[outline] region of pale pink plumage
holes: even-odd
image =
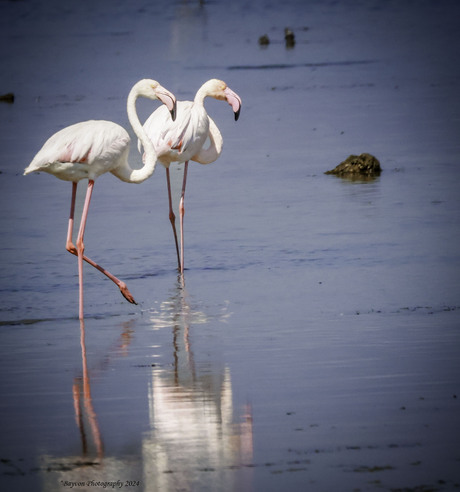
[[[102,272],[116,284],[125,298],[132,303],[136,302],[124,283],[83,254],[84,250],[83,237],[95,179],[102,174],[110,171],[121,180],[133,183],[139,183],[145,180],[154,172],[157,156],[154,148],[146,135],[138,118],[135,105],[138,97],[142,96],[153,100],[160,99],[167,107],[174,119],[176,107],[175,97],[154,80],[144,79],[135,84],[129,94],[127,104],[128,118],[135,133],[143,143],[145,151],[144,167],[137,169],[132,169],[128,162],[130,139],[127,131],[113,122],[92,120],[75,124],[61,130],[48,139],[25,170],[24,174],[43,171],[54,175],[60,179],[72,182],[72,196],[66,247],[69,252],[78,256],[79,282],[79,317],[83,320],[83,274],[82,264],[84,260]],[[72,243],[72,239],[77,183],[82,179],[88,179],[88,186],[76,246]]]
[[[209,96],[219,100],[225,100],[231,105],[237,121],[241,107],[241,99],[222,80],[212,79],[201,86],[197,92],[194,101],[177,101],[177,118],[174,122],[167,118],[167,114],[164,107],[160,107],[152,113],[145,123],[144,128],[153,145],[157,152],[158,159],[166,168],[169,203],[169,214],[174,234],[179,270],[183,274],[184,266],[184,252],[183,229],[184,201],[188,161],[190,160],[204,164],[214,162],[221,154],[223,142],[221,134],[213,120],[209,117],[204,106],[204,99]],[[169,170],[170,162],[185,162],[184,175],[180,205],[181,247],[180,255],[175,225],[175,217],[172,209]],[[210,142],[209,146],[205,148],[204,145],[208,137]],[[138,142],[138,146],[141,151],[142,142]]]
[[[26,169],[24,174],[42,171],[52,174],[60,179],[68,181],[78,181],[82,179],[95,179],[103,174],[126,164],[130,145],[130,138],[127,131],[120,126],[110,121],[96,120],[90,120],[69,126],[59,131],[49,138],[42,148],[36,155],[31,163]]]

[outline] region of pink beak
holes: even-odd
[[[158,86],[155,91],[158,98],[162,103],[166,105],[171,115],[173,122],[176,117],[176,99],[174,95],[162,86]]]
[[[234,112],[235,116],[235,121],[237,121],[239,117],[242,102],[240,97],[228,87],[224,91],[227,101],[232,108]]]

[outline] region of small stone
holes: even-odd
[[[5,93],[7,94],[0,95],[0,101],[12,104],[13,103],[15,98],[14,93]]]
[[[284,31],[285,35],[285,39],[286,45],[287,48],[291,48],[294,47],[295,43],[295,37],[294,33],[290,28],[286,27]]]
[[[270,41],[268,35],[264,34],[265,35],[260,36],[258,41],[259,45],[264,46],[265,46],[269,45]]]

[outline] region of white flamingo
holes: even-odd
[[[84,121],[67,127],[59,131],[49,138],[25,170],[24,174],[43,171],[52,174],[60,179],[72,182],[72,194],[66,246],[67,250],[78,257],[79,285],[79,318],[83,320],[83,260],[98,269],[116,284],[125,298],[130,302],[136,304],[125,283],[84,255],[84,245],[83,240],[87,217],[95,179],[106,172],[110,172],[123,181],[131,183],[140,183],[153,174],[160,149],[155,150],[139,121],[136,110],[136,101],[139,96],[154,100],[159,99],[168,109],[168,114],[175,118],[176,106],[176,97],[154,80],[144,79],[135,84],[128,95],[127,104],[128,119],[137,137],[142,141],[145,151],[143,168],[133,170],[128,162],[130,138],[126,130],[114,122],[99,120]],[[78,182],[82,179],[88,179],[88,186],[81,219],[80,226],[75,247],[72,241],[76,192]]]
[[[235,115],[235,121],[239,117],[241,106],[241,98],[229,88],[225,82],[215,79],[211,79],[202,85],[195,95],[194,101],[177,101],[178,117],[175,121],[171,121],[163,107],[156,109],[145,122],[144,128],[159,155],[158,159],[166,169],[166,173],[169,203],[169,216],[173,230],[180,274],[184,272],[184,235],[183,228],[185,191],[188,165],[189,159],[205,165],[214,161],[221,155],[223,140],[221,134],[213,120],[209,117],[204,106],[204,99],[209,96],[219,100],[225,100],[231,105]],[[172,208],[171,190],[169,168],[171,162],[184,162],[184,175],[179,209],[180,219],[181,248],[180,255],[175,224],[175,217]],[[209,147],[202,148],[208,136],[210,141]],[[140,151],[144,142],[139,141],[138,147]],[[165,146],[170,149],[166,152],[164,150]]]

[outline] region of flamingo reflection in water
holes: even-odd
[[[91,394],[91,390],[86,353],[85,332],[84,320],[80,320],[80,339],[82,359],[82,376],[75,378],[72,390],[74,405],[76,422],[80,433],[82,444],[82,453],[85,458],[89,453],[87,433],[85,427],[85,415],[88,421],[91,433],[97,453],[97,457],[100,461],[103,456],[104,448],[95,410],[94,409]]]
[[[85,332],[85,323],[83,318],[80,322],[80,339],[82,368],[73,380],[72,389],[72,397],[76,423],[81,444],[81,454],[73,453],[62,456],[53,456],[45,454],[41,456],[43,489],[50,492],[62,490],[62,484],[100,482],[113,481],[114,476],[122,476],[126,479],[137,480],[142,473],[139,460],[132,457],[128,458],[115,456],[107,456],[98,417],[94,407],[91,389],[91,378],[105,371],[108,362],[115,357],[127,357],[132,338],[133,330],[131,329],[132,321],[123,324],[123,330],[119,337],[98,362],[90,369],[88,363]],[[66,428],[66,438],[72,436]]]
[[[146,348],[145,339],[140,340],[143,354],[155,364],[132,364],[128,377],[134,376],[136,381],[133,385],[137,416],[133,415],[133,400],[126,397],[126,385],[120,383],[121,370],[106,371],[108,363],[115,357],[131,356],[138,360],[140,345],[133,352],[134,326],[139,320],[131,320],[123,326],[123,330],[114,343],[97,361],[90,364],[87,358],[84,321],[80,322],[82,369],[73,380],[72,389],[75,415],[82,451],[62,456],[42,456],[44,489],[51,492],[61,490],[62,481],[107,481],[116,476],[135,481],[141,478],[145,492],[156,492],[160,490],[199,490],[199,481],[207,478],[206,470],[214,469],[213,477],[230,490],[244,490],[240,485],[252,482],[253,464],[252,412],[250,405],[235,406],[233,384],[229,368],[217,349],[218,343],[209,344],[209,338],[203,336],[216,324],[225,323],[231,314],[226,303],[213,310],[191,299],[180,280],[169,298],[159,304],[159,309],[150,313],[150,333],[143,324],[137,336],[151,338],[156,344]],[[104,429],[113,429],[109,422],[114,419],[121,446],[118,450],[112,439],[104,444],[100,424],[104,421]],[[98,382],[98,399],[104,382],[105,405],[101,400],[98,414],[93,403],[96,399],[90,382],[96,378]],[[116,388],[112,394],[119,406],[117,411],[107,404],[107,388]],[[167,341],[158,345],[160,339]]]
[[[227,490],[242,490],[237,485],[241,479],[246,483],[252,481],[253,444],[252,437],[252,413],[250,405],[243,405],[239,411],[234,405],[233,385],[229,368],[222,359],[222,354],[211,351],[201,336],[197,338],[198,333],[208,329],[215,323],[228,321],[229,312],[226,304],[216,308],[216,313],[206,312],[190,298],[181,282],[173,294],[151,317],[153,329],[157,331],[169,328],[172,332],[171,356],[172,364],[155,364],[152,368],[149,390],[149,399],[151,430],[144,442],[144,459],[151,464],[145,472],[152,490],[198,490],[201,471],[213,469],[213,480],[224,485]]]

